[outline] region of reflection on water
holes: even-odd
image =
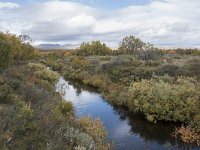
[[[180,150],[188,148],[179,143],[173,138],[172,138],[170,134],[173,130],[175,126],[172,124],[163,122],[155,124],[151,123],[144,119],[144,117],[139,114],[133,114],[132,112],[128,112],[126,109],[114,106],[110,104],[103,99],[100,94],[97,93],[95,89],[81,84],[77,82],[68,82],[61,78],[60,79],[56,86],[56,91],[62,93],[64,99],[72,102],[74,106],[75,110],[77,116],[80,117],[84,115],[90,115],[94,118],[99,117],[102,121],[108,132],[108,135],[110,139],[114,140],[117,149],[122,150]],[[197,149],[192,146],[188,149]]]

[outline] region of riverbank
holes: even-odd
[[[59,78],[59,74],[50,70],[44,65],[36,63],[24,63],[23,65],[13,66],[4,70],[0,76],[0,127],[0,144],[2,149],[43,149],[81,149],[110,149],[110,145],[106,140],[106,132],[100,120],[94,120],[88,117],[84,117],[77,119],[74,114],[74,109],[71,102],[63,100],[59,94],[55,92],[55,85]]]
[[[199,113],[200,103],[199,99],[200,95],[199,77],[196,73],[198,70],[198,64],[199,62],[197,58],[193,59],[189,57],[177,58],[172,58],[169,64],[160,60],[148,61],[144,61],[137,59],[131,55],[121,55],[119,56],[96,56],[82,57],[72,56],[67,58],[55,60],[48,60],[45,62],[55,70],[59,71],[66,78],[80,81],[84,84],[96,87],[102,94],[108,100],[116,105],[125,106],[131,111],[142,112],[149,121],[154,122],[161,120],[167,121],[182,122],[190,126],[199,132]],[[183,63],[181,65],[177,65],[178,61]],[[196,70],[190,70],[196,66]],[[170,75],[166,75],[167,72]]]
[[[136,149],[143,149],[147,148],[149,149],[166,150],[170,149],[175,150],[180,150],[184,149],[186,145],[180,141],[176,140],[171,134],[177,125],[173,123],[165,122],[161,121],[155,124],[147,121],[143,115],[130,112],[128,110],[110,103],[104,98],[99,93],[96,88],[89,86],[83,84],[79,82],[70,80],[65,80],[64,78],[60,78],[60,79],[56,86],[59,91],[62,86],[65,92],[63,98],[69,101],[73,104],[75,110],[75,114],[78,118],[89,114],[93,118],[97,118],[97,117],[101,120],[104,125],[106,129],[108,134],[108,138],[114,142],[114,149],[119,150],[123,150],[125,149],[129,150]],[[198,149],[196,146],[188,145],[194,149]],[[158,133],[157,131],[163,131]]]

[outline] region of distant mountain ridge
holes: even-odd
[[[42,49],[68,49],[75,48],[79,47],[79,45],[73,44],[62,44],[64,45],[58,44],[42,44],[35,46]]]

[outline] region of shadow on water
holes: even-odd
[[[71,92],[74,92],[76,96],[72,98],[76,99],[75,110],[77,106],[80,109],[77,111],[83,111],[80,116],[87,114],[89,114],[94,117],[99,116],[102,121],[107,129],[109,138],[114,140],[116,144],[116,149],[123,150],[142,150],[140,149],[149,150],[195,150],[200,149],[195,146],[191,145],[187,146],[173,138],[171,134],[176,126],[179,126],[179,124],[164,122],[153,123],[149,122],[145,119],[143,115],[134,113],[129,111],[125,108],[114,105],[104,100],[100,94],[98,94],[97,89],[90,86],[84,85],[77,81],[67,80],[69,81],[65,81],[68,87],[65,92],[69,95],[74,93]],[[91,101],[87,101],[87,105],[78,101],[84,101],[84,99],[89,99],[89,98],[94,99],[92,102],[94,104],[89,104]],[[86,98],[84,97],[83,93],[89,93],[90,95]],[[70,87],[72,89],[69,91]],[[81,107],[82,104],[84,107]]]
[[[112,106],[115,113],[115,114],[119,116],[120,120],[124,121],[127,120],[128,120],[128,124],[131,128],[131,132],[132,132],[139,135],[141,137],[146,141],[150,141],[154,140],[158,142],[160,143],[158,144],[165,144],[167,140],[173,142],[174,140],[174,138],[172,138],[171,134],[168,134],[173,132],[175,126],[180,126],[180,124],[178,124],[166,122],[150,123],[152,122],[147,121],[143,115],[138,113],[134,113],[127,110],[126,108],[117,106],[110,103],[106,101],[106,103],[107,103]],[[93,87],[86,85],[81,84],[79,81],[69,81],[69,84],[73,86],[76,90],[77,95],[81,94],[82,90],[84,91],[88,91],[93,93],[97,93],[97,89]],[[161,131],[163,132],[158,132]]]
[[[147,121],[142,114],[133,113],[126,110],[126,108],[122,108],[115,106],[113,106],[114,110],[120,118],[120,120],[128,120],[127,122],[128,124],[131,128],[131,132],[135,134],[136,135],[138,135],[146,141],[146,142],[155,141],[162,145],[163,145],[169,142],[170,143],[174,145],[178,144],[174,141],[174,139],[170,133],[172,133],[174,129],[175,126],[179,126],[176,124],[163,122],[153,123]]]

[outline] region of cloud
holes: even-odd
[[[19,6],[19,5],[14,3],[8,2],[0,2],[0,9],[9,9],[18,8]]]
[[[187,47],[200,46],[200,0],[153,0],[149,3],[144,5],[134,5],[115,10],[103,10],[88,6],[77,2],[61,1],[53,1],[38,3],[33,3],[25,5],[21,5],[13,3],[5,2],[6,3],[0,2],[0,14],[0,31],[4,31],[8,30],[18,34],[29,34],[37,43],[57,43],[64,44],[68,43],[75,44],[85,41],[96,40],[101,40],[107,43],[111,46],[116,46],[124,36],[132,34],[139,37],[145,41],[153,43],[158,46],[178,47],[176,46]]]

